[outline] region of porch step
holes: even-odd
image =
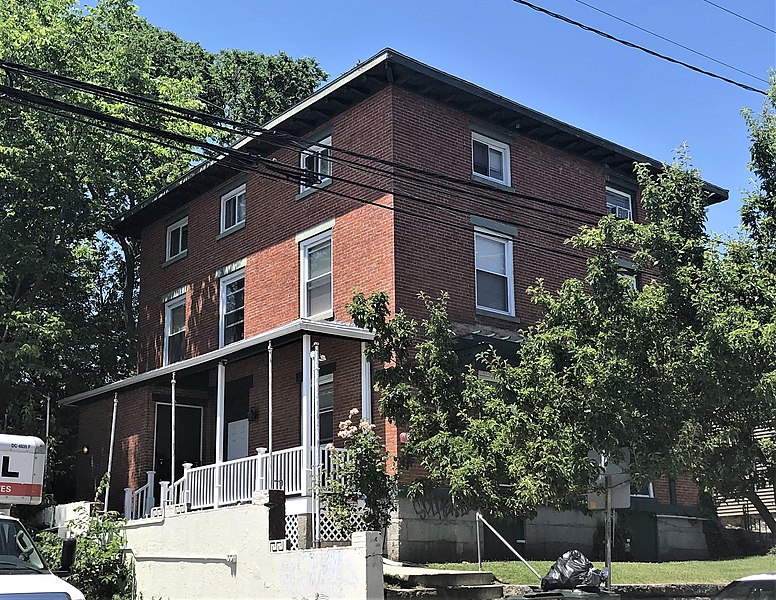
[[[481,571],[464,571],[442,570],[406,566],[386,563],[384,567],[385,596],[386,600],[394,600],[410,598],[434,598],[440,600],[490,600],[503,597],[503,586],[495,582],[493,573]]]

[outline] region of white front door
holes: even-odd
[[[237,421],[229,422],[227,426],[227,460],[232,460],[248,456],[248,419],[243,419]]]

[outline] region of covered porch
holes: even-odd
[[[60,403],[80,407],[80,436],[85,450],[79,475],[85,500],[103,472],[111,473],[107,504],[131,520],[146,518],[170,506],[182,511],[207,509],[249,502],[256,490],[281,489],[286,493],[289,513],[313,512],[313,482],[316,472],[328,472],[331,453],[321,449],[331,438],[335,423],[346,418],[349,409],[356,407],[367,420],[372,418],[371,366],[362,353],[372,333],[349,324],[301,319],[229,346],[65,399]]]

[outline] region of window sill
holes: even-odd
[[[315,315],[302,317],[302,318],[307,319],[313,321],[320,321],[333,320],[334,316],[333,310],[329,310],[324,312]]]
[[[230,235],[231,234],[244,228],[245,226],[245,221],[244,221],[224,231],[217,235],[216,240],[219,240]]]
[[[163,268],[175,263],[187,257],[187,251],[184,251],[162,263]]]
[[[520,318],[513,315],[503,313],[496,311],[489,310],[484,308],[476,307],[475,312],[477,315],[495,318],[515,323],[519,323],[521,322]]]
[[[313,186],[307,188],[296,195],[294,199],[296,202],[326,187],[332,183],[332,178],[326,178],[319,183]]]
[[[476,173],[472,173],[471,177],[471,181],[484,184],[497,189],[510,192],[515,192],[514,188],[504,183],[484,176]]]

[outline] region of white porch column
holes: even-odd
[[[268,445],[267,472],[266,476],[267,482],[267,489],[273,489],[274,484],[273,461],[273,350],[272,341],[269,339],[267,348],[268,356]]]
[[[114,448],[116,424],[116,419],[118,399],[118,392],[114,392],[112,419],[111,425],[109,453],[107,469],[107,484],[105,492],[103,512],[107,514],[108,510],[109,496],[112,472],[113,448]]]
[[[371,362],[365,357],[366,342],[361,342],[361,410],[362,418],[371,423],[372,421],[372,393],[371,370]]]
[[[316,341],[310,354],[311,363],[312,379],[311,385],[313,433],[312,446],[312,465],[313,483],[314,531],[314,547],[320,547],[320,493],[317,489],[317,485],[320,481],[321,475],[320,429],[319,408],[319,387],[320,365],[321,358],[319,345]]]
[[[216,429],[215,467],[214,478],[214,505],[217,509],[219,505],[221,494],[221,463],[223,463],[224,431],[224,415],[225,393],[225,361],[220,361],[217,368]]]
[[[302,338],[302,378],[301,435],[301,442],[303,447],[302,462],[302,496],[309,496],[311,483],[311,465],[312,443],[311,418],[311,362],[310,358],[311,346],[311,336],[305,333]]]
[[[173,485],[176,480],[175,466],[176,458],[176,373],[173,371],[171,379],[171,456],[170,481]]]

